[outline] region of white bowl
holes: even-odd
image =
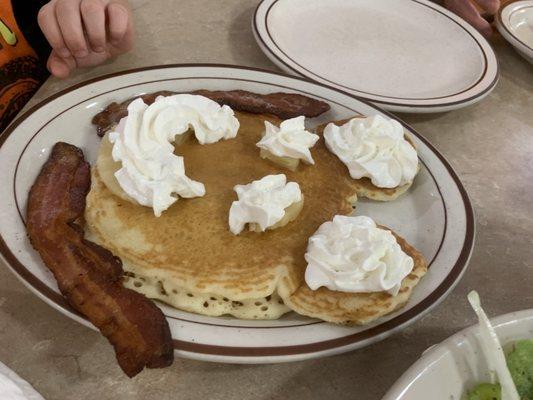
[[[499,10],[496,20],[497,28],[504,38],[527,60],[533,64],[533,0],[519,0],[507,4]]]
[[[488,369],[481,350],[478,339],[478,328],[477,324],[452,336],[440,344],[433,347],[426,351],[418,361],[404,373],[383,398],[383,400],[459,400],[465,391],[473,388],[476,384],[489,381]],[[491,320],[503,346],[520,339],[533,339],[533,309],[529,309],[502,315]]]

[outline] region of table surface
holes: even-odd
[[[403,331],[381,342],[347,354],[304,362],[270,365],[229,365],[178,359],[167,369],[145,371],[132,380],[126,378],[117,366],[113,351],[101,335],[65,317],[32,294],[4,266],[0,266],[0,360],[26,379],[47,399],[147,399],[275,399],[285,397],[292,399],[379,399],[425,349],[476,321],[467,304],[466,293],[473,289],[478,290],[488,313],[492,316],[533,307],[533,112],[533,69],[499,36],[492,41],[501,66],[501,79],[494,92],[479,104],[460,110],[438,115],[399,115],[424,135],[449,159],[464,183],[474,205],[477,221],[477,237],[473,256],[464,278],[446,300],[433,311]],[[136,47],[132,52],[95,69],[80,71],[66,80],[49,79],[31,101],[31,105],[72,84],[106,73],[155,64],[203,62],[236,64],[278,70],[256,46],[251,29],[251,19],[258,0],[133,0],[137,34]]]

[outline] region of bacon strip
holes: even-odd
[[[192,93],[195,94],[205,96],[222,105],[225,104],[236,110],[260,114],[269,114],[277,116],[282,119],[288,119],[303,115],[310,118],[315,117],[329,110],[330,106],[326,103],[300,94],[284,93],[258,94],[242,90],[224,91],[217,91],[199,90]]]
[[[74,222],[82,216],[85,208],[85,199],[90,187],[90,166],[85,160],[81,150],[69,144],[58,142],[53,148],[49,159],[42,169],[30,191],[27,210],[27,228],[31,243],[41,256],[44,262],[54,275],[61,292],[71,306],[90,320],[110,342],[114,347],[119,365],[129,377],[136,376],[144,367],[155,368],[169,366],[173,361],[173,351],[169,326],[160,309],[143,295],[122,286],[121,281],[123,273],[121,261],[110,252],[98,245],[84,239],[82,228]]]
[[[261,114],[269,114],[277,116],[283,119],[293,118],[301,115],[312,118],[322,114],[331,108],[327,103],[305,96],[299,94],[285,93],[275,93],[263,95],[242,90],[224,91],[217,91],[199,90],[191,93],[210,98],[221,105],[227,105],[235,110]],[[111,127],[119,122],[121,118],[127,116],[127,106],[137,97],[127,100],[121,103],[114,102],[110,104],[102,111],[94,116],[92,122],[97,128],[97,134],[102,137]],[[160,91],[140,96],[146,104],[152,104],[159,95],[167,96],[178,93],[170,91]]]

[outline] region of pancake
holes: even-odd
[[[407,191],[412,185],[414,180],[404,185],[393,188],[381,188],[373,184],[369,178],[364,177],[360,179],[354,179],[354,183],[356,190],[358,196],[367,198],[378,201],[391,201],[396,199]],[[406,133],[404,133],[404,137],[409,144],[416,150],[416,147],[411,137]],[[338,126],[340,126],[350,121],[350,119],[342,120],[331,122]],[[323,124],[318,127],[319,134],[322,135],[325,128],[328,124]],[[365,118],[363,117],[355,117],[358,118]]]
[[[399,292],[395,297],[385,292],[363,293],[356,294],[330,290],[324,287],[313,291],[305,284],[300,286],[297,291],[289,297],[284,299],[285,303],[293,310],[300,314],[324,320],[329,322],[346,325],[363,325],[371,322],[404,306],[411,295],[413,289],[427,271],[427,265],[424,256],[393,231],[390,231],[396,238],[403,251],[414,259],[414,267],[410,274],[403,281]]]
[[[111,160],[111,145],[103,141],[93,174],[92,187],[88,195],[85,217],[88,236],[121,258],[127,273],[126,286],[183,310],[211,316],[228,314],[244,319],[274,319],[293,309],[300,313],[339,323],[365,323],[398,307],[406,301],[417,281],[410,276],[422,276],[422,264],[406,279],[400,295],[396,298],[380,293],[372,295],[340,293],[322,289],[311,291],[304,282],[306,264],[304,256],[309,238],[323,222],[330,220],[336,215],[350,215],[356,200],[357,182],[350,178],[343,163],[327,149],[322,137],[312,150],[315,166],[301,164],[295,172],[289,171],[259,157],[259,150],[255,145],[263,135],[265,119],[278,126],[282,121],[274,117],[236,112],[240,127],[237,138],[201,146],[192,137],[176,149],[177,154],[184,156],[186,172],[191,179],[204,183],[207,192],[204,197],[178,200],[157,219],[153,214],[153,210],[133,203],[116,183],[113,174],[120,165]],[[260,233],[246,230],[236,237],[229,230],[228,219],[230,204],[237,198],[233,188],[236,184],[244,184],[271,174],[285,173],[288,181],[298,182],[306,201],[298,218],[281,228]],[[331,300],[343,298],[340,309],[331,308]],[[370,318],[360,317],[365,311]]]
[[[158,218],[154,217],[152,209],[134,204],[114,194],[121,188],[110,191],[101,178],[114,172],[119,165],[110,161],[110,146],[103,145],[93,172],[92,188],[87,198],[86,217],[87,228],[93,239],[124,260],[124,269],[136,275],[125,283],[153,298],[160,299],[178,308],[207,315],[229,314],[242,318],[276,318],[290,309],[278,303],[276,291],[282,297],[294,292],[302,282],[306,265],[303,256],[307,246],[307,240],[323,222],[338,214],[349,215],[356,198],[352,181],[344,172],[344,165],[327,150],[322,139],[313,149],[316,166],[301,165],[296,172],[284,170],[288,180],[298,182],[306,200],[299,216],[285,227],[261,233],[246,231],[235,237],[229,230],[228,221],[229,209],[236,196],[233,187],[237,184],[244,184],[271,174],[280,173],[280,167],[259,157],[259,149],[254,145],[261,137],[266,119],[278,126],[282,121],[273,117],[242,113],[235,113],[241,124],[237,138],[201,146],[192,138],[178,147],[177,153],[185,157],[186,173],[190,178],[204,183],[207,193],[203,198],[180,199]],[[250,304],[254,305],[252,313],[248,308]],[[186,296],[175,296],[175,291]]]

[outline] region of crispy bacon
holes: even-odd
[[[221,105],[227,105],[235,110],[261,114],[269,114],[277,116],[283,119],[293,118],[301,115],[312,118],[317,116],[329,110],[330,106],[326,103],[309,97],[298,94],[286,93],[274,93],[263,95],[242,90],[224,91],[217,91],[199,90],[191,93],[210,98]],[[121,103],[114,102],[110,104],[102,111],[94,116],[92,122],[97,128],[97,132],[99,136],[103,136],[113,125],[119,122],[121,118],[127,116],[127,106],[137,97],[127,100]],[[140,96],[146,104],[152,104],[158,95],[168,96],[177,93],[169,91],[160,91]]]
[[[90,187],[90,166],[84,159],[82,151],[73,145],[60,142],[53,147],[50,157],[42,169],[30,191],[27,210],[27,229],[33,247],[38,251],[47,267],[52,271],[62,294],[74,309],[89,319],[114,346],[119,365],[129,377],[133,377],[145,367],[156,368],[168,366],[173,363],[173,351],[168,323],[160,309],[143,295],[122,286],[121,282],[123,273],[121,261],[110,252],[96,244],[84,239],[83,229],[75,222],[83,216],[86,195]]]
[[[269,114],[277,116],[282,119],[288,119],[303,115],[310,118],[315,117],[329,110],[330,106],[326,103],[300,94],[284,93],[258,94],[242,90],[222,91],[199,90],[192,93],[207,97],[220,104],[225,104],[236,110],[260,114]]]

